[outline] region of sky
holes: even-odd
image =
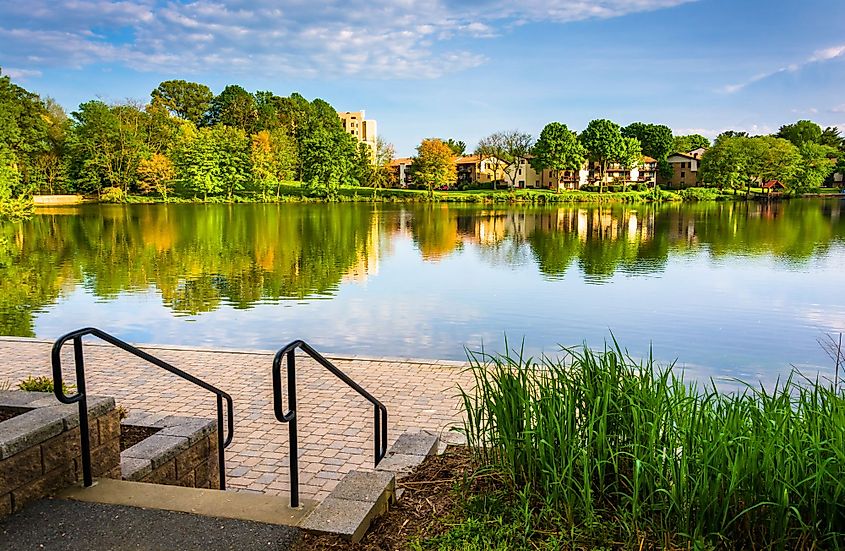
[[[636,121],[666,124],[678,134],[700,133],[712,138],[728,128],[758,134],[775,132],[780,125],[807,118],[845,130],[845,0],[315,0],[137,0],[0,0],[0,69],[21,86],[55,99],[70,112],[87,99],[149,101],[149,93],[161,80],[182,79],[205,83],[218,93],[227,83],[286,96],[296,91],[310,99],[321,97],[340,111],[366,110],[367,117],[377,119],[379,134],[395,145],[398,156],[410,155],[423,137],[463,139],[472,150],[482,136],[501,130],[517,129],[537,135],[546,123],[559,120],[578,132],[593,118],[608,118],[623,125]]]

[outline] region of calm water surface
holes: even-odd
[[[51,338],[82,325],[94,325],[134,342],[271,349],[300,337],[324,351],[350,354],[463,359],[464,347],[502,350],[503,334],[532,353],[556,353],[559,344],[601,344],[611,331],[635,355],[646,354],[652,344],[655,356],[664,361],[676,360],[697,378],[733,376],[770,382],[793,366],[830,375],[832,363],[816,342],[824,334],[845,331],[845,203],[838,200],[761,204],[717,203],[653,206],[567,207],[562,208],[333,205],[209,205],[94,206],[42,210],[29,222],[0,224],[0,334]]]

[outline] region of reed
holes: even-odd
[[[526,358],[519,350],[504,355],[468,354],[476,385],[462,391],[467,439],[481,464],[500,472],[515,496],[530,491],[532,507],[546,518],[551,510],[568,531],[599,525],[613,527],[614,534],[638,543],[643,536],[683,546],[743,548],[840,548],[845,540],[845,395],[820,380],[806,380],[795,372],[772,389],[743,384],[738,392],[720,392],[713,383],[700,385],[685,382],[673,366],[659,367],[651,357],[635,361],[614,341],[598,352],[586,347],[565,350],[561,358]]]

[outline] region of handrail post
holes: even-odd
[[[223,418],[223,396],[217,393],[217,433],[218,455],[219,486],[221,490],[226,490],[226,480],[224,451]]]
[[[84,362],[83,345],[81,336],[75,336],[73,342],[77,390],[80,397],[78,402],[81,448],[81,453],[83,476],[83,483],[85,487],[89,487],[93,485],[90,444],[89,420],[88,415],[86,383],[84,373]]]
[[[291,488],[291,507],[295,508],[299,507],[299,478],[298,455],[297,429],[296,406],[296,384],[295,361],[295,349],[291,349],[287,354],[287,376],[289,411],[292,412],[292,417],[289,423],[290,468]]]

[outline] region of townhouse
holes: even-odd
[[[675,153],[669,156],[667,160],[672,169],[670,179],[660,178],[658,184],[674,189],[679,189],[696,186],[701,184],[699,167],[701,159],[706,149],[704,148],[700,148],[686,153]]]

